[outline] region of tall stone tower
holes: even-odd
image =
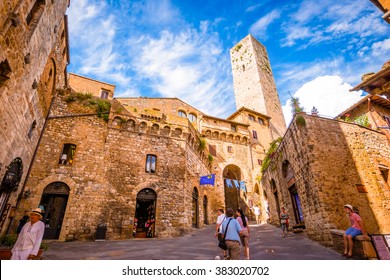
[[[276,88],[267,52],[264,46],[256,40],[253,36],[249,34],[230,50],[234,85],[234,91],[236,103],[236,111],[243,107],[253,110],[271,117],[270,123],[270,127],[274,139],[283,135],[286,130],[286,125],[283,114],[281,105]]]

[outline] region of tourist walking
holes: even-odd
[[[240,237],[241,227],[236,219],[233,218],[234,213],[232,209],[229,208],[226,212],[226,214],[227,218],[225,220],[222,224],[222,232],[225,236],[225,241],[229,255],[231,260],[239,260],[240,256]],[[227,227],[227,232],[226,230]]]
[[[343,256],[348,258],[352,258],[353,256],[353,240],[356,236],[364,234],[363,235],[366,240],[369,240],[369,237],[368,237],[364,227],[363,224],[361,217],[356,213],[354,211],[352,206],[348,204],[347,204],[345,205],[344,206],[344,210],[351,223],[351,227],[348,228],[343,236],[344,247],[344,251],[342,255]]]
[[[239,223],[241,227],[240,237],[241,243],[243,247],[244,251],[245,259],[248,260],[250,259],[249,254],[249,245],[250,231],[248,222],[248,218],[245,215],[242,209],[237,209],[236,212],[237,220]]]
[[[259,226],[260,222],[260,214],[261,214],[259,205],[255,205],[253,208],[256,220],[256,222]]]
[[[219,208],[217,212],[218,214],[216,225],[215,237],[219,238],[218,239],[218,241],[222,241],[223,237],[222,230],[221,232],[222,228],[221,226],[222,224],[226,219],[226,215],[225,217],[224,210]],[[225,259],[227,259],[227,250],[222,250],[224,258]]]
[[[43,236],[45,228],[45,224],[41,221],[42,217],[42,211],[39,207],[30,212],[30,221],[25,224],[22,229],[14,246],[11,251],[11,260],[30,260],[36,257],[38,253]]]
[[[281,207],[280,220],[282,232],[282,236],[283,238],[287,236],[288,237],[290,236],[288,231],[289,217],[288,213],[286,212],[285,207]]]

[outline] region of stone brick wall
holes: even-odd
[[[138,192],[145,188],[153,189],[157,193],[156,230],[156,237],[166,237],[177,236],[192,229],[192,194],[195,187],[198,191],[198,227],[203,226],[204,222],[213,223],[216,218],[216,210],[222,205],[221,189],[208,186],[199,186],[199,175],[210,174],[210,167],[204,153],[198,150],[199,135],[187,120],[187,129],[183,130],[181,135],[176,134],[173,126],[169,133],[163,129],[154,130],[153,126],[157,122],[153,119],[130,117],[126,114],[119,114],[114,111],[120,104],[113,106],[108,125],[96,116],[91,115],[93,111],[83,111],[84,116],[80,116],[78,103],[65,103],[66,96],[58,96],[50,117],[26,188],[33,193],[28,199],[23,199],[20,207],[21,211],[39,204],[45,187],[53,182],[60,181],[66,183],[70,188],[69,198],[59,240],[90,239],[94,237],[97,225],[103,223],[107,225],[107,239],[120,239],[131,238]],[[62,165],[59,161],[64,143],[76,144],[76,153],[71,165]],[[155,173],[145,173],[146,154],[157,155],[157,168]],[[203,202],[207,196],[207,213],[204,212]],[[135,126],[126,125],[130,119],[136,122]],[[141,128],[139,123],[146,122],[146,128]],[[113,121],[121,117],[121,121]]]
[[[115,89],[115,85],[110,84],[103,82],[91,79],[91,78],[81,76],[73,73],[69,73],[68,76],[68,82],[71,89],[76,92],[83,93],[92,93],[94,97],[98,97],[100,98],[102,94],[102,90],[108,93],[107,99],[111,100],[113,97]]]
[[[306,126],[298,126],[294,120],[288,130],[274,158],[262,179],[269,202],[271,213],[271,223],[279,224],[277,205],[270,181],[274,179],[279,200],[279,205],[286,207],[293,217],[293,208],[287,182],[283,173],[283,163],[288,162],[291,166],[294,173],[295,183],[301,203],[308,236],[327,245],[331,245],[330,229],[346,229],[349,225],[349,220],[344,215],[343,204],[350,204],[358,209],[369,233],[379,233],[390,232],[389,205],[390,199],[389,186],[385,183],[378,166],[379,161],[388,165],[390,149],[386,137],[382,133],[354,124],[305,115]]]
[[[0,154],[0,180],[2,180],[8,165],[16,158],[21,158],[23,165],[23,175],[17,191],[11,193],[9,199],[5,199],[0,206],[2,213],[6,202],[16,207],[18,196],[21,192],[23,183],[41,133],[54,89],[58,87],[62,87],[66,84],[65,69],[67,62],[66,39],[60,36],[66,28],[64,21],[64,15],[68,5],[67,1],[48,2],[35,13],[30,24],[25,21],[35,1],[1,1],[0,6],[0,63],[8,64],[10,70],[9,79],[5,79],[0,82],[0,140],[2,147]],[[1,233],[6,230],[11,219],[7,219],[5,224],[2,228]],[[7,193],[0,194],[5,197]]]

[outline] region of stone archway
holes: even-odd
[[[56,66],[55,62],[53,58],[49,58],[47,63],[41,76],[40,79],[37,90],[38,92],[39,98],[39,102],[41,106],[42,110],[44,116],[46,116],[50,107],[51,102],[54,95],[54,93],[56,85]]]
[[[240,188],[238,188],[234,185],[233,180],[237,180],[239,182],[241,181],[242,177],[240,168],[235,165],[231,164],[227,166],[226,166],[223,171],[224,184],[225,198],[225,203],[226,209],[231,208],[231,209],[235,209],[239,208],[240,204]],[[232,183],[231,185],[227,183],[226,179],[230,179]]]
[[[135,237],[140,238],[153,238],[155,235],[156,211],[157,197],[157,193],[152,189],[148,188],[144,188],[138,192],[136,199],[136,205],[134,223],[134,227],[133,232]]]

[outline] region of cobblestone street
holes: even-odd
[[[217,246],[217,240],[214,236],[215,225],[210,225],[182,237],[165,239],[137,239],[117,241],[94,241],[57,242],[50,244],[49,248],[44,254],[44,259],[51,260],[152,260],[158,259],[165,260],[210,260],[221,254],[220,250]],[[306,237],[304,233],[299,233],[293,234],[288,238],[282,238],[280,229],[272,225],[264,224],[259,226],[251,224],[250,255],[252,260],[339,260],[343,259],[338,253],[329,248],[322,246]],[[243,259],[243,252],[240,257]]]

